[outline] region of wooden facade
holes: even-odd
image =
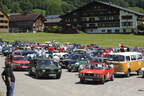
[[[60,17],[62,18],[61,22],[61,26],[65,29],[67,29],[67,24],[71,25],[72,30],[73,29],[77,29],[78,28],[82,30],[87,33],[131,33],[137,30],[137,26],[140,18],[144,16],[144,14],[139,13],[128,9],[124,8],[121,7],[110,3],[106,3],[98,1],[96,1],[91,3],[90,3],[80,8],[62,16]]]
[[[43,14],[37,13],[22,14],[16,13],[18,14],[13,14],[9,15],[10,21],[10,26],[9,31],[12,33],[28,32],[34,32],[32,33],[39,32],[43,32],[44,28],[44,22],[45,18],[41,15]]]
[[[9,19],[6,13],[4,12],[0,9],[0,33],[8,33],[9,31]]]

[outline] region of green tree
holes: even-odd
[[[32,12],[36,12],[40,13],[44,16],[46,16],[46,11],[41,9],[33,9]]]
[[[11,12],[14,13],[22,13],[23,12],[21,8],[20,7],[19,3],[17,2],[16,2],[12,3],[12,5]]]
[[[33,8],[33,6],[29,0],[21,0],[20,2],[19,0],[20,6],[20,7],[23,11],[24,14],[31,12]]]
[[[144,31],[144,23],[140,23],[137,27],[138,29],[139,30]]]
[[[9,8],[5,5],[4,4],[2,8],[4,12],[9,13],[10,13],[10,11],[12,10],[8,9]]]
[[[63,12],[66,13],[71,11],[77,8],[72,5],[65,2],[63,2],[61,6]]]

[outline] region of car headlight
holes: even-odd
[[[11,63],[12,66],[15,66],[17,64],[15,63]]]
[[[61,72],[61,69],[59,69],[58,72]]]
[[[84,73],[81,73],[78,75],[83,76],[84,76]]]
[[[75,62],[75,65],[79,65],[78,61],[76,64]]]
[[[46,70],[42,70],[43,73],[47,71]]]
[[[101,76],[98,74],[94,74],[95,77],[99,78]]]

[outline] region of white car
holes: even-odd
[[[63,58],[63,56],[69,53],[60,52],[62,53],[53,53],[53,56],[56,55],[60,57],[61,58]]]

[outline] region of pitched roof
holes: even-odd
[[[144,16],[144,14],[136,11],[134,11],[114,4],[111,4],[111,3],[105,3],[105,2],[101,2],[102,3],[106,5],[108,5],[112,7],[114,7],[124,11],[123,10],[137,15]],[[100,2],[100,1],[99,1]]]
[[[14,22],[21,21],[35,21],[39,16],[43,16],[42,15],[41,13],[30,13],[26,14],[16,13],[14,14],[9,14],[9,17],[10,21]]]
[[[49,15],[45,18],[48,19],[59,18],[60,15]]]
[[[48,15],[46,18],[45,24],[46,23],[57,23],[61,21],[61,18],[59,16],[61,15]]]
[[[100,1],[94,1],[92,2],[87,4],[81,7],[80,7],[77,9],[71,12],[64,15],[59,16],[61,17],[66,16],[78,11],[81,10],[86,7],[92,4],[98,3],[103,4],[107,6],[109,6],[122,10],[135,14],[140,16],[144,16],[144,14],[142,13],[131,10],[127,9],[128,8],[121,7],[117,5],[110,3],[108,3]]]
[[[0,8],[0,12],[1,10],[5,16],[9,19],[8,15]]]

